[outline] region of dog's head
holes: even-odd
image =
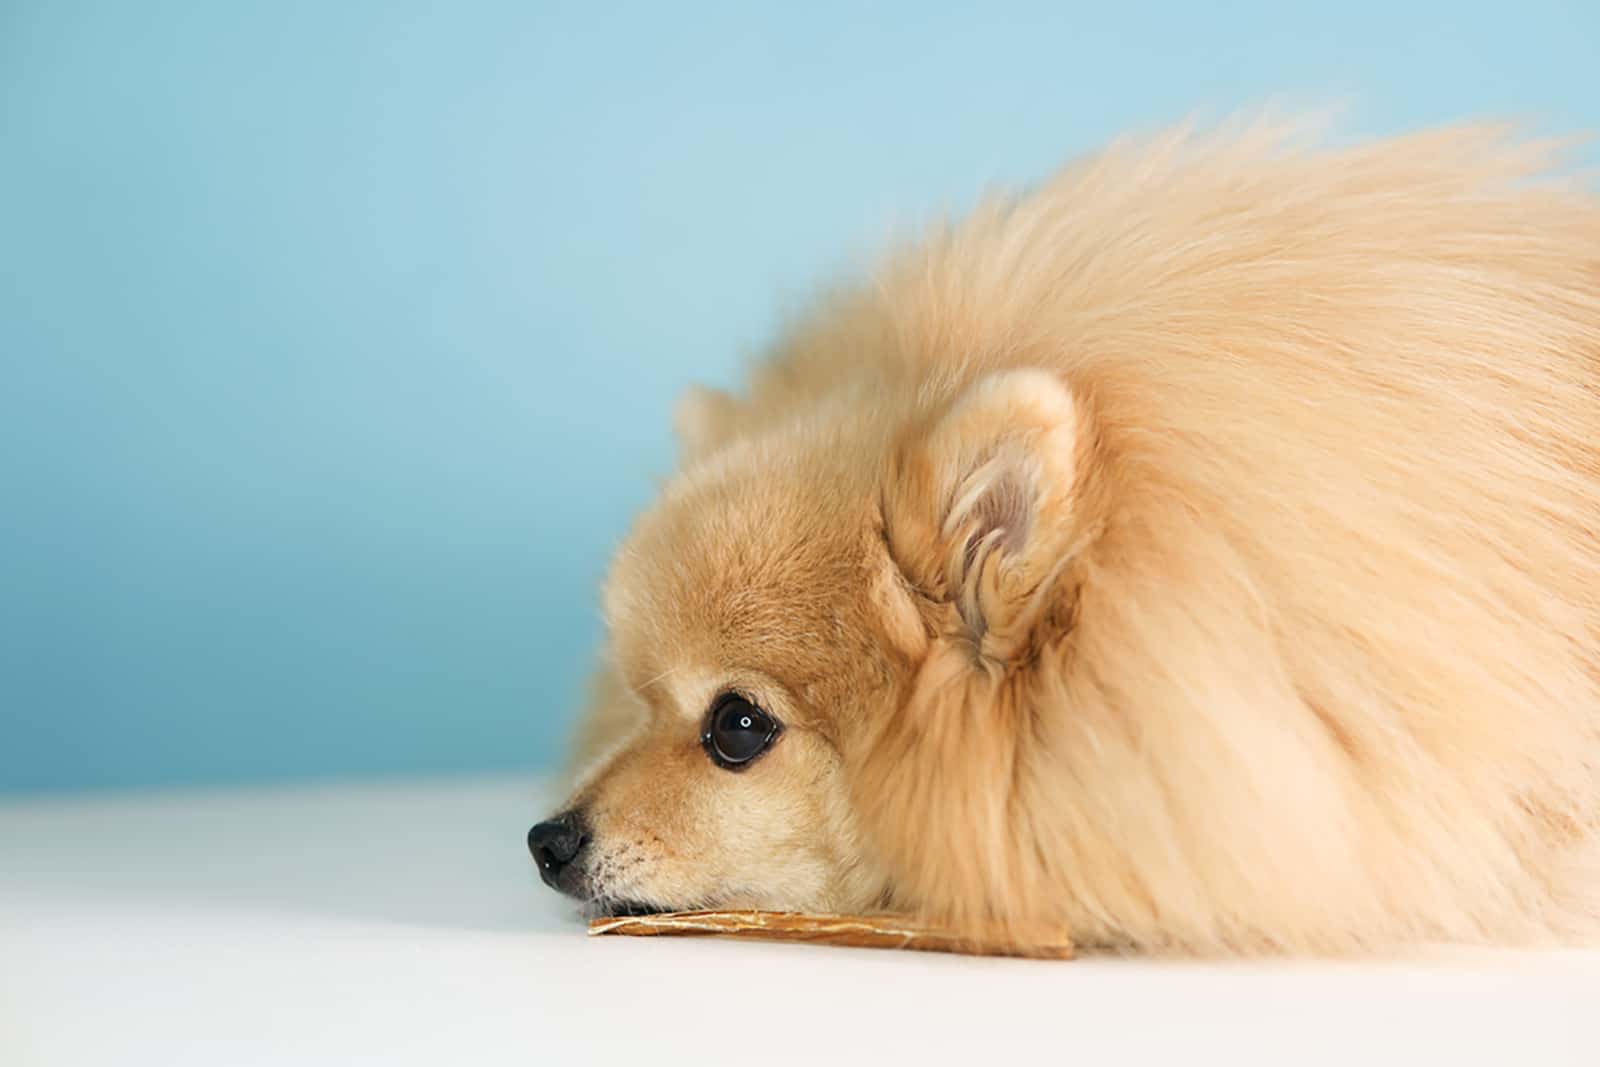
[[[1073,542],[1079,537],[1084,436],[1080,408],[1059,378],[1036,370],[995,371],[945,388],[838,395],[776,426],[687,443],[691,459],[637,524],[615,559],[605,591],[610,655],[595,696],[616,737],[581,778],[563,814],[534,828],[529,842],[546,882],[605,911],[723,906],[851,912],[885,904],[950,907],[977,885],[1004,879],[1014,828],[1005,809],[1024,734],[1011,719],[1024,666],[1068,627]]]

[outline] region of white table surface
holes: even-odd
[[[1175,964],[1093,958],[1051,963],[705,940],[588,939],[573,911],[538,882],[522,840],[545,801],[536,781],[497,780],[104,795],[0,803],[0,1065],[487,1064],[827,1061],[911,1064],[1009,1056],[1061,1063],[1391,1063],[1600,1064],[1600,953],[1441,953],[1404,964]]]

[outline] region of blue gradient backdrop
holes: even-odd
[[[1352,101],[1348,128],[1369,133],[1476,114],[1526,116],[1553,130],[1600,127],[1600,4],[1344,3],[1290,14],[1280,4],[802,3],[755,5],[4,0],[0,27],[0,791],[547,766],[557,757],[599,628],[593,594],[608,552],[671,459],[670,398],[688,380],[728,382],[784,304],[887,230],[994,181],[1027,178],[1115,132],[1283,95],[1302,102]]]

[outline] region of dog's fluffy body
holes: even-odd
[[[1176,135],[1114,145],[1022,197],[993,201],[890,258],[868,283],[834,292],[785,334],[737,397],[697,389],[679,407],[682,466],[621,548],[605,591],[611,638],[582,743],[574,798],[592,828],[584,892],[597,901],[847,910],[888,907],[971,928],[1068,924],[1080,940],[1160,951],[1339,952],[1432,940],[1518,944],[1592,939],[1600,928],[1600,206],[1578,183],[1546,178],[1548,152],[1471,128],[1340,149],[1303,148],[1277,130],[1250,129],[1226,136]],[[739,774],[712,765],[699,746],[708,706],[727,691],[743,693],[785,724],[774,747]]]

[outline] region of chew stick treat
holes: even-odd
[[[922,925],[906,917],[803,914],[740,910],[701,910],[638,916],[602,917],[589,922],[589,935],[668,936],[724,936],[758,940],[797,941],[852,947],[888,948],[988,956],[1008,956],[1041,959],[1071,959],[1074,951],[1070,939],[1064,934],[1024,941],[995,938],[974,938]]]

